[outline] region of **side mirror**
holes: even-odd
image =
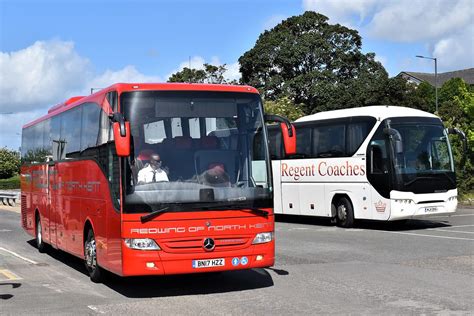
[[[130,126],[129,122],[126,122],[123,116],[119,113],[114,113],[109,117],[113,123],[113,128],[114,138],[116,146],[116,152],[119,157],[128,157],[130,154]]]
[[[463,151],[465,155],[467,152],[467,139],[465,133],[461,130],[457,128],[447,128],[447,133],[456,135],[460,136],[463,143]]]
[[[296,154],[296,132],[294,127],[288,119],[278,115],[265,115],[265,122],[279,122],[282,133],[284,143],[285,155],[292,155]]]
[[[387,127],[389,128],[384,128],[383,132],[390,137],[394,144],[396,154],[404,153],[403,152],[403,141],[401,135],[399,131],[393,128]]]
[[[114,122],[113,125],[113,130],[116,148],[117,155],[120,157],[128,157],[130,154],[130,133],[127,131],[130,131],[130,126],[129,122],[123,122],[123,124],[122,124],[118,122]]]

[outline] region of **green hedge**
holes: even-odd
[[[20,179],[19,174],[8,179],[0,179],[0,190],[13,189],[19,189],[20,187]]]

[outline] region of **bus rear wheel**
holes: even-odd
[[[40,221],[40,217],[38,214],[36,221],[36,242],[37,248],[40,253],[44,253],[46,250],[46,245],[43,240],[41,220]]]
[[[86,268],[89,274],[91,281],[95,283],[99,283],[103,281],[103,272],[98,264],[97,258],[96,243],[93,230],[91,229],[88,231],[86,240],[84,244],[84,255]]]
[[[352,204],[350,200],[346,197],[342,197],[337,200],[337,201],[335,205],[336,211],[336,218],[338,226],[342,227],[347,228],[353,227],[354,223],[354,216]]]

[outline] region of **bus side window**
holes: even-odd
[[[373,145],[371,147],[371,172],[379,174],[384,173],[384,169],[383,167],[384,163],[383,160],[382,149],[379,147],[381,146]]]

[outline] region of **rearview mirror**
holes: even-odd
[[[283,140],[284,144],[285,154],[288,155],[292,155],[296,154],[296,132],[294,127],[288,119],[284,117],[277,115],[265,115],[265,122],[279,122],[282,133]]]
[[[399,131],[393,128],[387,127],[388,128],[384,128],[383,132],[387,135],[389,136],[393,143],[395,148],[394,147],[396,154],[404,153],[403,152],[403,142],[402,137]]]
[[[467,152],[467,139],[465,133],[461,130],[457,128],[448,128],[446,129],[449,134],[452,134],[460,136],[463,143],[463,151],[465,155]]]
[[[128,157],[130,154],[130,125],[128,121],[127,123],[121,113],[114,113],[109,117],[113,123],[113,128],[114,138],[116,146],[116,152],[119,157]]]

